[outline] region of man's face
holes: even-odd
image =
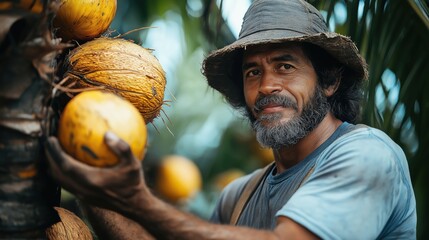
[[[243,56],[243,66],[242,70],[243,76],[244,93],[247,106],[247,110],[258,140],[262,145],[276,149],[282,146],[289,146],[294,144],[307,135],[318,125],[329,110],[329,106],[323,91],[319,86],[317,82],[317,75],[310,61],[303,52],[300,46],[287,44],[280,46],[257,46],[246,50]]]

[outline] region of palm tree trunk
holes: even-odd
[[[55,56],[58,45],[54,47],[48,25],[51,16],[47,13],[37,14],[17,9],[10,9],[10,11],[1,11],[0,16],[2,24],[0,31],[0,214],[0,237],[26,239],[45,238],[45,228],[59,221],[58,215],[52,206],[59,206],[60,200],[60,188],[49,176],[46,170],[43,148],[43,138],[49,130],[45,128],[48,104],[53,76],[53,68],[50,64]]]

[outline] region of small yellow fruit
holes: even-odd
[[[93,39],[99,36],[108,29],[115,16],[117,7],[117,0],[61,0],[60,6],[53,21],[54,27],[57,28],[57,35],[67,41],[70,40],[83,40],[85,41]]]
[[[193,161],[185,157],[177,155],[170,155],[163,158],[159,167],[158,172],[156,179],[155,186],[157,192],[165,199],[174,203],[191,198],[201,189],[202,181],[202,177],[198,167],[197,167]]]
[[[131,102],[140,112],[148,123],[158,116],[162,107],[166,82],[165,73],[161,65],[154,55],[147,49],[130,41],[124,39],[100,37],[81,45],[73,50],[67,57],[66,62],[67,71],[64,77],[69,79],[77,88],[105,87],[106,90],[114,92]]]
[[[61,144],[65,151],[76,159],[93,166],[104,167],[115,165],[118,161],[117,157],[108,147],[104,142],[104,136],[107,131],[111,131],[130,145],[131,150],[135,157],[142,160],[145,152],[147,137],[147,130],[144,120],[139,112],[131,103],[112,93],[99,91],[87,91],[79,94],[72,98],[65,107],[60,117],[58,137]]]

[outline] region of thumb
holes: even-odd
[[[108,146],[115,154],[120,160],[120,164],[128,164],[132,163],[135,159],[130,147],[126,142],[117,136],[117,135],[110,131],[108,131],[104,136],[104,140],[105,142]]]

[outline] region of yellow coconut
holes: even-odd
[[[117,7],[117,0],[60,0],[60,5],[53,22],[54,26],[57,30],[56,35],[66,40],[90,40],[100,36],[104,32],[108,29],[115,16]]]
[[[132,103],[140,112],[147,123],[152,122],[159,114],[162,107],[166,82],[165,73],[161,65],[151,51],[139,45],[125,39],[101,37],[88,42],[74,49],[68,56],[66,62],[67,71],[65,76],[73,82],[77,88],[99,87],[103,87],[107,90],[117,93]]]
[[[147,139],[147,130],[144,120],[138,111],[131,103],[112,93],[99,91],[87,91],[77,95],[68,102],[63,111],[60,117],[58,133],[58,137],[61,144],[65,151],[76,159],[93,166],[104,167],[112,166],[118,163],[118,159],[115,155],[104,142],[104,136],[107,131],[111,131],[128,143],[134,156],[140,160],[144,157]]]
[[[92,240],[93,238],[91,232],[85,223],[77,216],[72,212],[60,207],[54,207],[60,217],[60,221],[47,228],[45,231],[47,239],[50,240],[68,240],[72,239],[87,240]]]
[[[192,198],[201,189],[202,181],[202,177],[198,167],[197,167],[193,161],[183,156],[177,155],[168,155],[161,159],[161,162],[156,176],[155,189],[160,196],[173,203],[177,203]]]

